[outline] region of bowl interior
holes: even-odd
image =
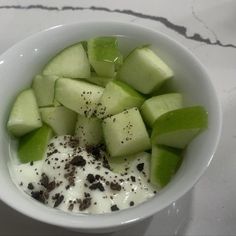
[[[0,145],[0,186],[2,186],[0,193],[0,198],[15,209],[23,213],[36,219],[57,225],[68,227],[86,229],[91,229],[106,228],[118,226],[138,220],[152,215],[172,203],[189,190],[197,181],[209,164],[212,158],[218,142],[221,126],[221,114],[218,99],[207,75],[204,69],[195,57],[188,51],[180,45],[162,34],[158,33],[146,28],[131,24],[112,22],[86,22],[63,26],[58,26],[42,32],[30,37],[14,46],[0,57],[0,78],[1,82],[0,91],[1,96],[0,103],[0,124],[1,128]],[[116,213],[100,215],[78,215],[68,214],[47,207],[33,200],[28,196],[20,191],[12,182],[8,170],[10,140],[6,130],[6,123],[10,107],[17,93],[21,90],[30,86],[31,81],[35,74],[39,73],[50,57],[65,47],[82,40],[101,35],[116,35],[119,39],[121,51],[125,54],[135,47],[146,44],[150,44],[153,50],[168,63],[175,73],[175,77],[170,84],[174,90],[183,93],[187,105],[200,104],[204,106],[207,110],[209,115],[209,125],[208,129],[196,138],[187,149],[183,164],[174,178],[169,185],[165,188],[154,198],[133,208]]]

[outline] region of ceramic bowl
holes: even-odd
[[[113,231],[117,230],[145,219],[157,213],[175,201],[191,189],[210,164],[218,143],[219,139],[222,121],[221,118],[221,111],[218,99],[209,77],[204,67],[196,57],[187,49],[171,38],[161,33],[148,28],[129,23],[109,22],[82,22],[69,25],[59,25],[43,31],[31,36],[15,45],[0,56],[0,79],[1,83],[0,90],[1,97],[0,102],[0,126],[1,130],[0,141],[0,199],[13,208],[21,213],[40,221],[82,232],[99,233]],[[9,136],[6,129],[6,123],[8,116],[10,107],[17,93],[31,84],[31,81],[35,74],[39,73],[45,64],[55,53],[68,46],[82,40],[97,36],[103,36],[106,35],[114,35],[118,37],[120,43],[121,51],[125,54],[136,46],[146,44],[150,44],[152,49],[162,58],[166,61],[173,70],[175,74],[172,84],[175,90],[183,93],[185,100],[188,105],[199,104],[204,106],[208,112],[209,116],[209,125],[208,129],[195,138],[186,151],[183,163],[181,167],[171,182],[153,198],[135,207],[113,213],[97,215],[77,214],[66,213],[55,209],[50,208],[36,201],[18,189],[11,179],[8,167],[10,158],[11,150],[9,150]]]

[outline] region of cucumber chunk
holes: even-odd
[[[207,128],[208,118],[207,112],[205,110],[202,106],[195,106],[191,107],[183,108],[168,112],[159,117],[155,122],[153,126],[153,129],[151,137],[153,144],[161,144],[173,147],[180,148],[185,148],[190,141],[203,129]]]
[[[157,118],[163,114],[169,111],[181,108],[183,107],[183,97],[181,94],[177,93],[168,93],[170,94],[165,94],[153,97],[145,101],[141,108],[141,113],[145,121],[151,128]]]
[[[95,110],[103,92],[104,88],[95,85],[82,81],[64,78],[61,78],[57,80],[55,88],[55,97],[57,101],[58,101],[66,107],[78,113],[87,117],[88,117],[92,116],[95,112]]]
[[[124,61],[120,69],[119,74],[119,78],[131,86],[135,89],[144,94],[149,94],[156,90],[167,80],[172,77],[173,77],[173,73],[171,69],[151,50],[146,46],[145,47],[137,48],[130,53]]]
[[[108,151],[112,157],[115,157],[125,155],[129,155],[144,151],[150,149],[150,140],[145,126],[141,116],[137,108],[132,108],[123,112],[107,118],[103,122],[103,132],[105,141]]]
[[[80,146],[95,145],[97,145],[101,143],[103,139],[102,127],[101,120],[95,117],[92,117],[90,118],[79,115],[78,114],[78,119],[76,125],[75,132],[75,136],[78,137]]]
[[[116,38],[114,37],[99,37],[88,40],[87,46],[88,50],[88,55],[90,63],[94,69],[96,73],[100,76],[110,77],[114,77],[115,72],[116,68],[116,64],[118,67],[122,62],[122,56],[119,51],[118,48],[118,42]]]
[[[32,89],[27,89],[18,94],[18,95],[12,107],[9,118],[7,123],[7,127],[11,134],[15,136],[21,136],[32,131],[33,130],[38,128],[42,126],[42,122],[40,116],[36,99],[35,95]]]
[[[40,112],[42,119],[42,121],[51,127],[56,135],[74,135],[74,131],[77,118],[77,113],[63,106],[59,106],[57,107],[52,107],[40,108]]]
[[[91,83],[102,87],[106,87],[106,85],[111,81],[115,79],[112,77],[102,77],[97,75],[96,73],[92,72],[91,73],[91,77],[84,79],[87,81]]]
[[[52,137],[53,136],[53,132],[51,128],[45,124],[44,123],[42,127],[27,134],[19,139],[18,156],[21,163],[25,163],[33,161],[42,160],[44,156],[49,141]]]
[[[60,77],[54,75],[50,76],[37,75],[33,80],[32,87],[35,93],[36,99],[37,99],[37,103],[39,107],[50,106],[54,105],[54,93],[55,81]]]
[[[80,43],[73,45],[66,48],[60,52],[53,58],[51,60],[45,67],[43,70],[43,74],[46,75],[56,75],[61,77],[78,78],[86,78],[90,77],[90,65],[88,60],[87,55],[81,43]]]
[[[110,115],[114,115],[119,113],[125,110],[133,107],[137,107],[140,108],[143,103],[145,99],[145,98],[125,83],[116,80],[108,83],[101,98],[99,103],[97,117],[102,118]]]
[[[160,189],[167,185],[178,169],[181,164],[182,160],[181,152],[180,150],[168,147],[158,146],[154,145],[152,148],[151,160],[150,179],[152,184],[156,186]]]

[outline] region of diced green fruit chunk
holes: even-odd
[[[124,62],[120,69],[119,74],[119,78],[131,86],[135,89],[144,94],[148,94],[158,89],[165,81],[173,76],[173,72],[152,50],[145,46],[146,47],[137,48],[130,53],[124,61]]]
[[[183,97],[181,94],[177,93],[168,93],[170,94],[165,94],[153,97],[145,101],[141,108],[141,113],[145,122],[151,127],[154,124],[155,120],[163,114],[169,111],[181,108],[183,107]]]
[[[114,37],[99,37],[91,39],[89,39],[87,44],[88,50],[88,55],[90,63],[94,69],[96,73],[100,76],[111,77],[113,77],[115,73],[116,65],[118,65],[122,63],[122,57],[118,49],[118,42],[116,38]]]
[[[39,107],[50,106],[54,105],[54,93],[55,81],[60,77],[52,75],[51,76],[37,75],[34,79],[32,85],[33,90],[34,90],[37,101],[37,103]]]
[[[174,148],[159,146],[153,145],[152,149],[151,162],[150,179],[152,184],[156,186],[160,189],[167,185],[178,169],[182,161],[181,153],[180,150],[174,149]]]
[[[101,143],[103,139],[102,127],[101,120],[95,117],[88,118],[81,115],[78,115],[78,119],[76,125],[75,132],[75,136],[78,137],[80,146],[93,145],[97,145]]]
[[[43,159],[49,141],[52,137],[53,136],[53,132],[51,128],[45,124],[44,123],[42,127],[27,134],[19,139],[18,154],[19,159],[21,163],[25,163],[33,161],[35,161]]]
[[[40,108],[40,112],[42,119],[42,121],[51,127],[56,135],[74,135],[75,126],[77,118],[77,113],[63,106],[59,106],[57,107],[52,107]]]
[[[103,122],[103,132],[105,141],[108,151],[112,157],[115,157],[125,155],[129,155],[144,151],[150,149],[150,141],[145,125],[139,112],[137,108],[132,108],[123,112],[107,118]]]
[[[115,80],[113,81],[108,83],[101,98],[99,103],[97,117],[101,118],[105,117],[109,115],[114,115],[119,113],[127,109],[129,109],[133,107],[141,107],[145,99],[145,98],[129,86],[126,84],[120,81]]]
[[[95,84],[102,87],[106,87],[106,85],[111,81],[115,79],[111,77],[102,77],[97,75],[96,73],[92,72],[91,75],[91,77],[84,79],[87,81],[93,84]]]
[[[60,78],[62,79],[58,79],[55,88],[55,96],[56,100],[66,107],[82,115],[89,117],[93,115],[103,92],[104,88],[82,81],[64,78]]]
[[[33,130],[38,128],[42,126],[42,122],[40,116],[36,99],[35,95],[32,89],[27,89],[18,94],[18,95],[12,107],[9,118],[7,123],[7,127],[11,134],[15,136],[21,136],[32,131]]]
[[[60,52],[53,58],[51,60],[45,67],[43,71],[44,76],[45,75],[56,75],[61,77],[76,78],[86,78],[90,77],[90,65],[88,60],[87,55],[81,43],[80,43],[73,45],[64,49],[64,50]]]
[[[144,163],[144,166],[149,167],[150,165],[150,154],[146,152],[142,152],[137,154],[127,156],[113,157],[108,156],[107,159],[110,166],[113,172],[125,174],[123,173],[127,173],[127,170],[130,170],[138,159],[140,163]],[[135,169],[137,168],[135,165]]]
[[[153,144],[161,144],[173,147],[180,148],[185,148],[188,143],[203,129],[207,128],[208,122],[208,116],[206,110],[201,106],[195,106],[191,107],[183,108],[168,112],[159,117],[155,122],[153,126],[153,129],[151,137]]]

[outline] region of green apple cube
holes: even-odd
[[[125,82],[138,91],[144,94],[149,94],[156,90],[167,80],[173,76],[173,72],[164,61],[160,58],[150,49],[146,46],[140,47],[134,50],[125,58],[124,62],[121,67],[119,73],[119,79]]]
[[[150,171],[150,180],[152,184],[156,186],[160,189],[167,185],[170,181],[180,166],[182,161],[181,151],[180,150],[168,147],[160,146],[153,145],[152,149]]]
[[[138,112],[138,108],[132,108],[121,113],[114,115],[103,120],[103,132],[105,141],[109,154],[114,157],[125,155],[129,155],[144,151],[150,149],[150,139],[147,132],[146,128],[139,111]]]
[[[51,60],[45,67],[43,70],[43,74],[46,75],[56,75],[60,77],[77,78],[86,78],[90,77],[90,66],[86,52],[83,47],[82,43],[78,43],[66,48],[60,52],[54,57]]]
[[[165,145],[178,148],[185,148],[192,139],[203,129],[207,128],[208,122],[208,116],[206,110],[201,106],[194,106],[192,107],[188,107],[175,110],[166,113],[159,117],[155,122],[153,126],[152,136],[151,134],[152,143]]]
[[[84,79],[88,82],[102,87],[106,87],[106,86],[109,82],[114,80],[114,78],[112,77],[104,77],[98,76],[95,72],[91,72],[91,77]]]
[[[117,38],[113,37],[96,37],[98,38],[93,38],[89,40],[88,40],[87,44],[88,52],[88,56],[90,63],[94,69],[96,73],[100,76],[110,77],[114,77],[117,65],[121,64],[122,62],[122,56],[119,51]]]
[[[60,77],[52,75],[50,76],[37,75],[33,80],[32,87],[35,93],[36,99],[37,99],[37,103],[39,107],[50,106],[54,105],[54,93],[55,81]]]
[[[56,100],[66,107],[80,114],[88,117],[92,116],[95,112],[95,110],[100,99],[102,95],[104,88],[83,81],[70,79],[66,78],[61,78],[57,80],[55,88],[55,96]]]
[[[115,158],[108,156],[107,158],[109,165],[111,168],[113,172],[123,174],[127,173],[127,169],[137,169],[137,163],[144,163],[144,167],[149,170],[145,170],[146,175],[149,172],[151,156],[150,153],[144,152],[140,152],[142,153],[134,154],[134,155],[115,157]]]
[[[38,107],[35,95],[32,89],[27,89],[18,94],[18,95],[12,107],[9,118],[7,123],[7,127],[11,134],[12,134],[17,137],[17,136],[21,136],[32,131],[33,130],[38,128],[42,126],[42,123],[38,108]]]
[[[163,114],[169,111],[181,108],[183,107],[183,97],[181,94],[177,93],[168,93],[170,94],[165,94],[153,97],[145,101],[141,108],[141,113],[145,122],[146,122],[151,128],[155,121],[155,120]]]
[[[102,125],[101,120],[95,117],[90,117],[90,118],[79,115],[78,114],[78,119],[76,124],[75,133],[75,137],[78,137],[80,146],[95,145],[96,145],[100,144],[103,140]]]
[[[40,108],[40,112],[42,119],[42,121],[51,127],[56,135],[74,135],[75,126],[77,118],[77,113],[63,106],[59,106],[57,107],[50,107]]]
[[[33,161],[42,160],[45,154],[49,140],[53,137],[53,132],[51,128],[45,124],[40,128],[35,130],[23,136],[19,139],[18,154],[19,159],[21,163],[25,163]]]
[[[126,84],[120,81],[115,80],[113,81],[108,83],[100,100],[99,105],[97,111],[97,117],[102,118],[110,115],[114,115],[119,113],[127,109],[134,107],[141,107],[145,99],[145,98],[129,86]]]

